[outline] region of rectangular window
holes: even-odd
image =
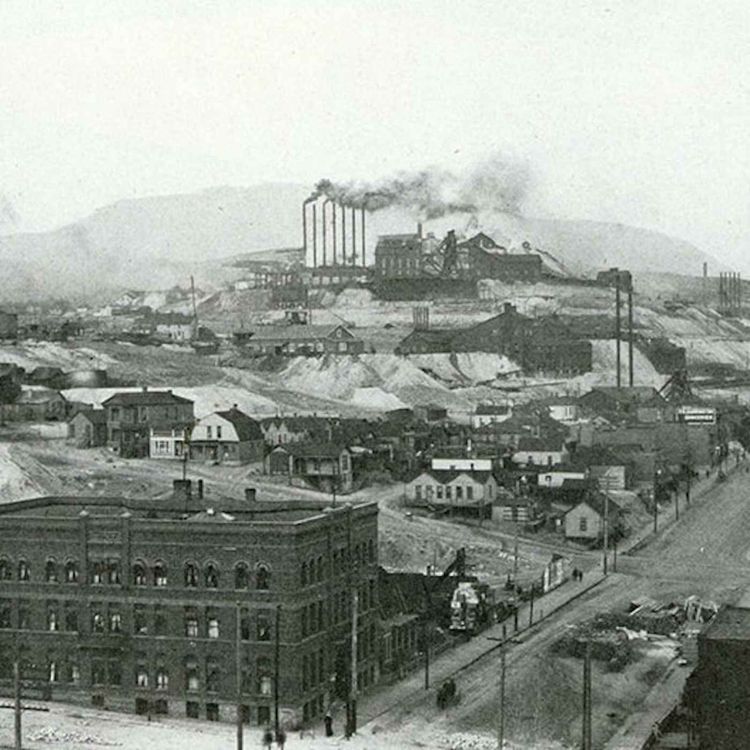
[[[458,501],[463,499],[463,487],[461,486],[456,486],[455,489],[455,499]]]
[[[588,521],[587,517],[584,516],[579,518],[579,530],[583,532],[586,532],[588,528]]]
[[[193,616],[187,616],[185,622],[185,628],[186,636],[190,638],[195,638],[199,637],[199,629],[197,617]]]
[[[200,719],[200,703],[192,701],[188,701],[186,704],[186,716],[189,718]]]
[[[212,439],[212,428],[209,424],[206,428],[207,439]]]
[[[471,486],[467,486],[466,489],[466,499],[469,501],[473,500],[473,487]]]
[[[219,441],[222,437],[222,428],[221,426],[217,426],[216,429],[216,436]]]

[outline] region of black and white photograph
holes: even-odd
[[[749,750],[750,733],[750,3],[730,0],[0,0],[0,750]]]

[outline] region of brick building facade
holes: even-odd
[[[245,499],[207,507],[201,484],[193,495],[189,481],[175,482],[176,492],[167,499],[43,497],[0,506],[0,646],[4,654],[0,684],[9,689],[9,654],[17,654],[25,680],[34,680],[52,698],[131,711],[223,720],[234,720],[238,701],[246,721],[263,726],[273,719],[276,672],[281,720],[301,722],[321,715],[335,696],[347,695],[350,669],[353,593],[358,591],[358,685],[361,690],[378,680],[377,503],[328,507],[324,501],[258,501],[249,489]]]

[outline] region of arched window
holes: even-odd
[[[92,563],[92,584],[100,584],[104,583],[105,577],[105,563],[101,561],[97,561]]]
[[[185,688],[189,691],[196,691],[200,689],[200,677],[197,664],[193,658],[186,661],[185,670]]]
[[[105,633],[105,620],[103,614],[99,612],[94,612],[92,619],[92,626],[93,632],[98,633]]]
[[[140,562],[136,562],[133,566],[133,581],[135,586],[143,586],[147,585],[147,578],[146,567],[144,563]]]
[[[205,572],[205,584],[207,588],[218,588],[219,584],[219,572],[217,567],[213,563],[209,563],[206,567]]]
[[[256,588],[260,590],[265,590],[269,589],[270,581],[270,573],[269,569],[266,565],[260,564],[256,570]]]
[[[28,563],[24,560],[20,560],[18,564],[18,581],[30,581],[30,568]]]
[[[220,680],[219,666],[212,662],[207,662],[206,687],[207,692],[218,692]]]
[[[58,578],[57,563],[53,560],[47,560],[45,567],[45,578],[48,583],[58,583]]]
[[[76,583],[78,580],[78,564],[74,561],[67,561],[65,565],[65,579],[66,583]]]
[[[116,585],[120,583],[120,564],[118,560],[108,560],[106,564],[107,574],[107,582],[112,585]]]
[[[169,678],[168,671],[163,667],[158,667],[156,673],[156,690],[168,690],[169,684]]]
[[[193,563],[189,562],[185,564],[184,571],[184,581],[186,587],[198,587],[198,567]]]
[[[271,663],[269,659],[265,657],[261,657],[257,659],[257,684],[256,688],[258,693],[265,696],[270,696],[272,692]]]
[[[238,563],[235,568],[235,583],[234,588],[239,590],[248,588],[249,583],[249,577],[248,568],[245,563]]]
[[[13,575],[11,563],[6,559],[2,558],[4,559],[0,559],[0,580],[12,580]]]
[[[153,571],[154,581],[154,585],[158,587],[162,587],[167,586],[167,571],[166,567],[163,562],[157,561],[154,567]]]

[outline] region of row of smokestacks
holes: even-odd
[[[742,290],[740,274],[735,272],[722,272],[719,276],[719,311],[727,313],[739,313],[742,307]]]
[[[303,245],[305,262],[311,261],[312,267],[338,266],[366,266],[366,208],[340,204],[330,198],[310,197],[302,203]]]

